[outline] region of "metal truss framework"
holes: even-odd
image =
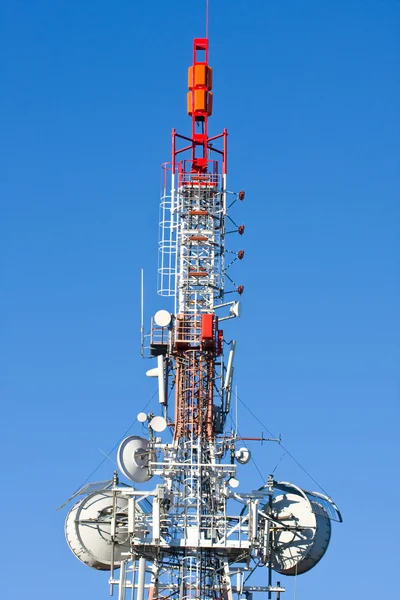
[[[224,304],[227,201],[227,131],[210,138],[208,134],[208,118],[211,113],[212,72],[208,64],[208,39],[195,39],[193,64],[189,71],[188,111],[192,118],[192,134],[190,138],[172,132],[172,162],[163,166],[163,190],[160,206],[159,271],[159,295],[174,298],[174,312],[168,334],[153,327],[152,332],[152,354],[163,354],[175,391],[175,402],[173,426],[173,450],[164,453],[162,477],[171,479],[162,488],[168,509],[160,522],[164,533],[148,542],[138,540],[133,543],[134,552],[146,555],[153,565],[154,598],[177,597],[181,600],[219,598],[231,595],[229,564],[239,559],[248,564],[254,544],[248,539],[249,517],[227,517],[227,504],[229,496],[227,482],[235,473],[235,465],[221,463],[229,448],[217,441],[218,434],[222,432],[227,410],[223,345],[223,331],[219,329],[216,308]],[[159,471],[160,463],[153,467]]]
[[[172,162],[163,165],[163,188],[160,206],[159,268],[159,295],[173,299],[174,306],[165,323],[152,320],[149,347],[150,356],[156,357],[161,409],[172,434],[172,441],[164,444],[151,425],[154,415],[143,415],[149,426],[149,437],[139,449],[141,455],[129,457],[141,477],[132,481],[146,482],[155,475],[159,482],[153,489],[142,491],[122,485],[115,479],[107,491],[114,501],[91,520],[69,523],[71,539],[81,525],[99,529],[99,537],[110,546],[110,561],[93,562],[90,549],[85,548],[85,562],[96,568],[110,568],[110,591],[118,590],[118,600],[143,599],[147,591],[147,600],[231,600],[233,593],[249,598],[253,592],[264,592],[279,599],[284,587],[272,584],[273,553],[279,569],[279,552],[286,557],[287,546],[278,543],[282,534],[288,535],[300,555],[307,546],[306,535],[290,513],[279,517],[272,505],[276,488],[286,495],[297,494],[309,512],[318,511],[324,520],[330,509],[321,505],[328,500],[313,494],[312,498],[295,486],[277,486],[271,476],[263,489],[245,494],[236,492],[236,462],[242,462],[235,446],[239,441],[235,432],[223,433],[230,402],[235,342],[225,344],[220,322],[238,315],[238,302],[225,302],[226,292],[243,293],[243,286],[236,286],[226,274],[226,224],[228,218],[227,191],[227,130],[211,138],[208,134],[208,119],[212,111],[212,71],[208,64],[208,39],[194,39],[193,63],[189,70],[188,112],[192,119],[192,133],[190,138],[172,132]],[[250,574],[259,565],[267,567],[266,586],[245,585]],[[168,399],[175,396],[173,418],[169,418]],[[243,191],[233,195],[233,202],[244,199]],[[230,307],[229,314],[221,317],[219,310]],[[233,284],[233,289],[225,290],[226,278]],[[84,542],[76,543],[78,557]],[[237,233],[242,234],[245,226],[235,226]],[[224,348],[229,348],[228,361],[224,360]],[[234,255],[241,260],[244,254],[242,249]]]

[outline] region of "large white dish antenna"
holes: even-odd
[[[122,521],[117,524],[114,548],[111,542],[111,519],[113,504],[113,493],[109,491],[97,491],[83,498],[71,508],[66,518],[65,529],[66,540],[71,550],[78,559],[89,567],[99,570],[110,570],[112,562],[112,552],[114,552],[114,567],[119,568],[123,553],[129,551],[129,538],[127,528]],[[128,500],[117,496],[115,512],[118,516],[127,515]]]
[[[286,529],[277,527],[274,532],[274,543],[272,557],[272,569],[284,575],[295,575],[305,573],[314,567],[324,555],[328,547],[331,534],[331,523],[326,510],[319,504],[299,494],[286,493],[275,497],[272,502],[272,515],[281,525],[285,525],[291,529]]]
[[[168,327],[171,321],[171,315],[168,311],[164,310],[160,310],[155,313],[154,318],[154,322],[160,327]]]
[[[149,474],[148,466],[149,460],[149,442],[144,438],[137,436],[130,436],[121,443],[117,453],[117,457],[118,467],[125,477],[137,483],[143,483],[151,479],[152,475]]]

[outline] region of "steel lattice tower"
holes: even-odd
[[[225,225],[227,213],[227,131],[210,138],[208,134],[208,120],[212,112],[212,71],[208,61],[208,38],[194,39],[193,64],[189,69],[187,106],[192,122],[192,133],[190,138],[172,132],[172,162],[164,166],[166,184],[170,175],[170,195],[165,191],[161,203],[162,214],[160,243],[159,294],[174,297],[175,318],[171,329],[168,348],[162,350],[175,373],[174,440],[177,460],[184,468],[174,481],[172,503],[179,537],[190,545],[182,554],[176,566],[169,556],[163,556],[159,563],[168,565],[170,584],[173,578],[181,599],[198,598],[213,598],[224,595],[228,557],[222,552],[216,553],[206,546],[202,549],[202,539],[212,541],[220,516],[226,513],[226,503],[222,493],[216,434],[222,431],[227,408],[227,393],[222,380],[223,366],[223,332],[219,328],[215,308],[224,302],[225,260]],[[152,352],[157,352],[157,332],[153,330]],[[157,596],[170,595],[169,586],[162,592],[159,585]],[[217,141],[222,141],[221,148],[216,147]]]
[[[148,438],[131,435],[123,441],[118,450],[118,467],[124,476],[140,488],[120,483],[117,471],[112,480],[86,485],[73,496],[84,495],[69,511],[66,522],[66,535],[69,546],[81,561],[93,568],[110,571],[110,591],[118,590],[118,600],[146,600],[231,600],[233,592],[249,600],[253,592],[264,592],[279,599],[284,588],[272,582],[272,571],[290,576],[306,572],[315,566],[327,549],[331,532],[331,520],[342,520],[339,511],[330,498],[317,492],[309,492],[286,482],[278,482],[271,476],[260,490],[243,493],[237,491],[236,467],[250,460],[250,452],[244,442],[263,438],[239,438],[237,431],[226,431],[226,419],[230,409],[235,342],[225,342],[221,323],[239,316],[239,298],[244,288],[235,284],[227,271],[245,252],[227,250],[226,241],[228,233],[244,234],[244,225],[237,225],[228,214],[229,207],[245,198],[244,190],[234,194],[227,189],[227,130],[210,138],[207,125],[212,112],[212,71],[208,59],[208,37],[194,39],[192,64],[189,69],[187,105],[192,124],[191,137],[172,132],[172,160],[162,166],[163,181],[160,208],[159,267],[159,294],[172,304],[171,309],[158,311],[151,320],[150,334],[145,334],[142,309],[142,355],[157,360],[157,366],[146,373],[157,380],[161,415],[139,413],[138,420],[148,427]],[[265,566],[266,579],[262,585],[249,585],[247,580],[257,566]],[[141,489],[155,475],[159,478],[155,488]],[[226,301],[226,293],[237,293],[236,299]],[[170,440],[164,441],[169,430]]]

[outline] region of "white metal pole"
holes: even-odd
[[[144,600],[145,575],[145,573],[146,559],[142,557],[139,558],[138,573],[138,579],[137,600]]]
[[[121,561],[120,570],[119,588],[118,593],[118,600],[125,600],[125,584],[126,566],[126,562],[127,561],[123,560]]]
[[[141,329],[143,332],[144,328],[144,270],[142,267],[141,272]]]

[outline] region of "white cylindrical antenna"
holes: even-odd
[[[159,403],[165,406],[166,402],[166,379],[165,375],[164,356],[159,354],[157,357],[158,368],[157,366],[158,372],[158,381]]]
[[[232,372],[233,362],[235,351],[236,345],[236,341],[232,341],[231,344],[231,349],[229,353],[228,361],[224,386],[224,390],[228,390],[231,385],[232,379]]]
[[[144,600],[145,577],[145,572],[146,560],[143,556],[139,558],[138,571],[138,577],[137,600]]]
[[[125,587],[126,567],[126,560],[122,560],[121,563],[120,572],[120,576],[118,592],[118,600],[124,600],[125,592]]]

